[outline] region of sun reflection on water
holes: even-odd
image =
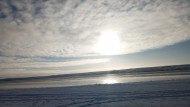
[[[108,78],[103,80],[103,84],[114,84],[119,82],[115,79],[113,78],[112,78]]]

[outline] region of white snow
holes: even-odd
[[[178,79],[174,80],[155,81],[143,82],[130,83],[120,84],[115,84],[93,85],[80,86],[68,87],[47,88],[25,89],[20,89],[0,90],[0,107],[190,107],[190,79]]]

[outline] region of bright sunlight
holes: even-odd
[[[118,81],[114,79],[110,78],[108,79],[103,80],[103,84],[113,84],[118,83]]]
[[[105,31],[103,32],[102,32],[99,38],[97,43],[96,48],[97,53],[104,55],[113,55],[119,53],[121,50],[121,42],[119,37],[117,33],[118,32],[110,31]]]

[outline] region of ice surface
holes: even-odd
[[[154,81],[144,82],[128,83],[122,84],[118,84],[96,85],[79,86],[71,87],[49,88],[27,89],[22,89],[0,90],[0,107],[190,107],[190,79],[179,79],[177,80]]]

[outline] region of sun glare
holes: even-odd
[[[103,80],[103,84],[113,84],[118,83],[118,81],[114,79],[108,78],[110,79],[107,79]]]
[[[106,32],[102,32],[99,38],[97,43],[96,48],[97,53],[104,55],[113,55],[119,53],[121,49],[121,44],[120,39],[117,33],[118,32],[110,31],[104,31]]]

